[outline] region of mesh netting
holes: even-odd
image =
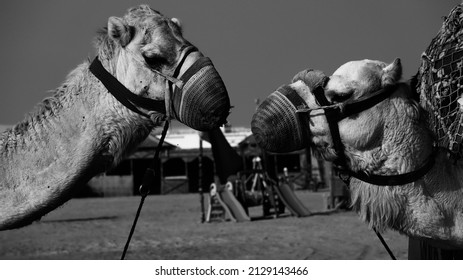
[[[452,10],[448,16],[444,18],[444,22],[437,35],[423,54],[418,76],[420,97],[422,105],[428,112],[432,112],[429,117],[429,127],[434,128],[437,144],[451,151],[455,157],[460,158],[463,156],[463,87],[462,58],[463,60],[463,31],[462,27],[463,19],[463,6],[459,5]]]

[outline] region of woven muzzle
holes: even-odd
[[[188,126],[201,131],[207,131],[217,127],[225,123],[230,110],[230,102],[226,88],[220,76],[209,58],[205,57],[200,57],[180,78],[184,84],[182,89],[176,87],[173,96],[173,109],[175,118]]]
[[[307,147],[309,136],[309,131],[308,118],[300,116],[295,110],[308,107],[304,100],[300,97],[296,91],[289,86],[282,86],[261,103],[253,117],[251,124],[251,128],[255,138],[260,147],[271,152],[290,152],[302,149]],[[299,80],[303,81],[313,93],[319,87],[325,87],[328,78],[324,73],[318,70],[308,69],[300,72],[293,77],[292,82],[293,83]]]
[[[251,130],[259,146],[264,149],[271,152],[289,152],[302,149],[306,147],[306,143],[308,126],[303,125],[302,120],[297,116],[296,109],[306,106],[304,100],[299,96],[295,90],[290,87],[285,85],[280,87],[261,103],[253,116],[251,123]]]

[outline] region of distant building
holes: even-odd
[[[151,190],[150,194],[163,194],[199,192],[199,166],[200,144],[202,144],[202,189],[207,193],[209,185],[214,182],[215,166],[210,143],[202,139],[201,132],[188,128],[170,129],[166,136],[160,157],[157,181],[157,185]],[[160,135],[154,133],[144,142],[140,145],[136,152],[123,161],[114,169],[91,180],[89,186],[93,194],[103,196],[136,195],[141,184],[145,170],[151,163]],[[321,181],[319,173],[317,160],[304,150],[283,154],[267,154],[267,160],[272,166],[268,169],[275,176],[282,174],[285,167],[298,186],[302,188],[313,188],[314,184]],[[244,169],[252,169],[252,159],[256,156],[262,156],[262,152],[256,143],[250,129],[243,127],[227,127],[221,129],[230,146],[242,157]],[[307,162],[308,155],[311,160]]]
[[[104,173],[98,175],[91,179],[87,184],[87,187],[78,195],[83,197],[90,196],[129,196],[138,194],[138,188],[142,183],[145,170],[152,164],[153,159],[156,147],[158,146],[159,140],[153,133],[139,145],[136,151],[125,159],[114,168]],[[162,158],[169,154],[170,150],[175,149],[175,146],[165,142],[162,146],[161,154]],[[157,183],[156,186],[160,186],[162,169],[156,171],[156,179]],[[162,194],[161,189],[153,187],[150,191],[151,194]]]
[[[200,145],[201,141],[203,154],[202,161],[202,185],[207,193],[210,183],[214,182],[215,166],[210,143],[201,139],[201,132],[188,128],[171,128],[166,136],[161,152],[158,164],[159,168],[156,172],[157,184],[150,189],[150,194],[186,193],[199,191],[199,167]],[[152,164],[154,154],[160,138],[160,131],[156,130],[148,138],[139,145],[136,151],[125,159],[116,168],[92,178],[77,196],[124,196],[137,195],[139,187],[142,183],[145,169]],[[313,183],[321,180],[318,169],[318,162],[304,150],[290,153],[268,155],[268,161],[272,166],[268,169],[276,176],[283,173],[283,168],[287,168],[297,185],[307,188],[312,187]],[[262,156],[262,151],[258,146],[249,128],[227,126],[221,130],[229,144],[242,157],[244,169],[252,169],[252,159],[256,156]],[[9,125],[0,125],[0,133],[12,126]],[[308,156],[312,157],[308,165],[307,159]]]
[[[206,189],[214,180],[214,162],[211,150],[211,146],[207,141],[201,140],[201,132],[188,128],[175,128],[169,130],[164,142],[160,156],[159,168],[156,172],[157,176],[157,184],[151,189],[150,194],[157,194],[199,192],[199,167],[200,145],[202,144],[203,157],[202,158],[202,184]],[[115,168],[99,176],[93,178],[88,184],[88,188],[82,195],[110,196],[133,195],[138,194],[138,189],[142,182],[145,170],[152,162],[155,151],[160,138],[159,132],[154,132],[140,145],[134,153],[124,160]],[[251,134],[250,128],[237,128],[225,127],[223,132],[229,144],[238,151],[239,143]]]
[[[266,153],[264,164],[270,165],[266,167],[266,169],[272,177],[277,177],[282,174],[285,167],[294,182],[299,188],[314,188],[314,185],[322,181],[319,169],[319,161],[311,154],[310,150],[304,149],[288,153]],[[239,143],[239,154],[243,157],[245,170],[252,168],[252,159],[256,156],[262,156],[263,152],[257,144],[253,135],[251,134]],[[307,158],[311,158],[308,162]]]

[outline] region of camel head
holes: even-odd
[[[251,126],[254,135],[259,144],[266,150],[274,152],[288,152],[302,149],[311,144],[315,146],[327,160],[334,160],[337,156],[333,144],[332,136],[326,114],[326,108],[338,108],[342,112],[351,104],[359,100],[366,99],[380,90],[396,85],[401,77],[402,69],[400,59],[396,60],[390,64],[378,61],[366,60],[348,62],[341,66],[329,77],[325,76],[321,71],[307,70],[302,71],[294,77],[291,84],[283,86],[273,93],[261,104],[253,117]],[[339,132],[343,143],[346,147],[360,151],[367,149],[380,144],[384,126],[385,110],[382,110],[383,103],[379,103],[372,107],[339,120]],[[314,94],[318,91],[325,99],[326,104],[321,104]]]
[[[181,25],[178,19],[174,18],[171,19],[145,5],[130,9],[124,17],[110,17],[107,26],[97,40],[98,56],[107,71],[129,90],[136,95],[154,100],[165,101],[165,110],[166,114],[197,130],[209,130],[225,123],[230,110],[230,101],[224,84],[209,58],[205,57],[193,45],[183,38]],[[150,111],[146,107],[144,111]],[[143,104],[138,105],[143,108]]]

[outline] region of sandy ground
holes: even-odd
[[[293,217],[288,214],[276,219],[260,219],[255,221],[239,223],[227,222],[201,223],[200,199],[199,194],[185,194],[183,195],[149,196],[146,201],[126,259],[220,259],[310,259],[315,260],[348,259],[358,260],[383,259],[388,260],[389,256],[374,233],[353,212],[345,211],[332,214],[299,218]],[[132,223],[139,201],[139,197],[119,197],[115,198],[100,198],[74,199],[45,217],[41,221],[20,229],[0,232],[0,259],[119,259]],[[389,231],[382,235],[398,259],[407,259],[407,238],[395,232]],[[297,196],[311,211],[323,210],[323,192],[296,191]],[[262,208],[258,206],[250,209],[252,218],[258,218],[262,213]]]

